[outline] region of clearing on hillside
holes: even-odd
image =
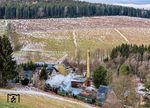
[[[67,54],[70,59],[76,58],[75,57],[76,49],[77,45],[83,59],[86,55],[86,51],[89,47],[93,52],[97,49],[101,49],[110,51],[111,48],[122,43],[143,44],[150,44],[150,20],[148,19],[136,18],[132,17],[118,16],[106,16],[104,17],[93,17],[71,18],[66,18],[46,19],[42,19],[20,20],[1,20],[0,22],[0,26],[5,25],[10,22],[11,22],[13,30],[20,35],[18,37],[20,43],[23,45],[21,51],[15,52],[14,56],[18,55],[17,59],[21,59],[23,61],[28,60],[39,61],[37,60],[50,61],[55,61],[60,58]],[[4,27],[3,27],[1,31],[4,31]],[[27,59],[22,59],[25,58]]]

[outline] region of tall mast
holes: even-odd
[[[90,78],[90,49],[88,49],[87,52],[87,72],[86,77],[89,78]]]

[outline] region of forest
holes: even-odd
[[[119,68],[120,69],[122,65],[126,67],[127,71],[128,69],[130,74],[136,74],[142,81],[146,81],[144,80],[149,79],[150,75],[149,73],[150,69],[150,61],[149,63],[150,57],[150,45],[137,45],[121,44],[123,45],[116,46],[116,47],[112,49],[110,56],[110,59],[107,59],[107,58],[103,61],[106,63],[106,67],[109,68],[114,69],[118,69],[117,71],[119,72]],[[128,74],[127,72],[126,74]]]
[[[146,18],[150,18],[150,10],[138,9],[133,8],[131,7],[127,7],[110,5],[94,3],[83,2],[79,1],[69,0],[31,0],[33,1],[27,0],[6,0],[2,1],[2,0],[0,2],[0,19],[28,19],[47,18],[62,18],[67,17],[71,18],[78,17],[101,16],[115,16],[113,15],[126,16],[139,17]]]

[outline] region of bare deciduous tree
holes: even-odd
[[[129,106],[135,107],[137,104],[137,102],[135,90],[135,85],[133,79],[134,81],[134,77],[128,76],[120,76],[117,78],[112,78],[114,79],[112,83],[112,85],[111,83],[113,89],[116,94],[117,97],[121,100],[123,104],[125,104]],[[128,96],[126,98],[124,95],[125,92],[128,92]]]

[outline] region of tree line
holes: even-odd
[[[106,66],[107,68],[116,69],[117,69],[119,75],[120,74],[127,74],[125,75],[132,74],[137,75],[140,79],[141,81],[145,82],[150,80],[150,61],[149,63],[150,59],[150,45],[135,45],[125,44],[121,44],[123,45],[119,45],[112,49],[110,56],[110,60],[109,58],[106,62],[105,60]]]
[[[141,17],[146,18],[150,18],[150,10],[138,9],[133,8],[131,7],[127,7],[110,5],[93,3],[84,2],[71,0],[44,0],[40,1],[34,0],[30,1],[26,0],[25,1],[21,0],[18,0],[14,2],[12,1],[6,0],[6,2],[4,2],[0,3],[0,19],[27,19],[46,18],[55,18],[74,17],[93,16],[111,16],[115,15],[126,16]]]
[[[146,46],[148,45],[142,45],[144,44],[137,46],[139,45],[134,45],[130,44],[132,45],[127,44],[123,44],[118,46],[117,46],[114,48],[112,50],[110,55],[111,59],[113,59],[119,56],[125,57],[128,58],[130,54],[137,54],[137,53],[141,55],[141,58],[145,52],[150,52],[150,45]],[[149,57],[148,59],[150,59]]]

